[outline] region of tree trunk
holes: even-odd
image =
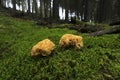
[[[115,4],[115,12],[118,19],[120,20],[120,0],[117,0]]]
[[[2,4],[2,0],[0,0],[0,7]]]
[[[52,18],[52,6],[51,8],[52,3],[51,5],[52,0],[50,0],[50,18]]]
[[[34,6],[32,1],[32,13],[34,13]]]
[[[37,1],[36,0],[32,0],[34,1],[35,11],[36,16],[38,16],[38,8]]]
[[[13,8],[14,11],[16,11],[16,0],[12,0]]]
[[[65,0],[65,8],[66,6],[65,13],[65,20],[68,21],[68,16],[69,18],[68,13],[68,7],[69,9],[68,4],[68,0]]]
[[[88,11],[88,0],[85,0],[84,3],[83,7],[84,9],[84,21],[86,21],[87,23],[88,19],[88,15],[89,17],[88,13],[89,9]]]
[[[0,9],[3,7],[2,0],[0,0]]]
[[[2,2],[2,1],[3,0],[0,0],[0,6]]]
[[[113,26],[112,28],[99,31],[91,34],[90,36],[100,36],[106,34],[119,33],[120,33],[120,26],[119,25],[117,26]]]
[[[13,8],[12,13],[14,17],[16,13],[16,0],[12,0],[12,1]]]
[[[69,19],[68,13],[68,9],[66,9],[65,12],[65,20],[68,21],[69,20],[68,17]]]
[[[104,7],[104,0],[100,0],[98,3],[96,12],[95,19],[96,22],[103,22],[104,18],[104,13],[103,15],[104,11],[103,13]]]
[[[22,0],[22,11],[24,14],[25,10],[25,0]]]
[[[30,10],[31,8],[30,4],[30,0],[26,0],[28,1],[28,11],[27,9],[28,14],[30,14]]]
[[[103,23],[109,23],[111,19],[113,14],[112,15],[113,11],[113,0],[99,0],[97,7],[97,10],[95,18],[96,22]]]
[[[49,7],[48,1],[44,1],[44,9],[45,17],[48,18],[49,13],[48,9],[48,5]]]
[[[112,21],[109,25],[111,26],[116,25],[120,25],[120,19],[119,21],[113,22]]]
[[[55,21],[59,20],[59,4],[60,0],[53,0],[53,18]]]
[[[40,0],[40,17],[43,18],[45,17],[44,10],[44,1],[42,0]]]

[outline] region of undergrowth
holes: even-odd
[[[10,17],[6,17],[2,14],[0,14],[0,80],[119,80],[120,78],[120,39],[118,38],[118,34],[105,35],[98,37],[91,37],[86,34],[78,33],[74,30],[69,30],[66,28],[55,28],[49,29],[43,26],[39,26],[35,25],[34,21],[23,20],[19,19],[14,19]],[[51,40],[56,44],[56,48],[54,52],[50,56],[46,57],[42,57],[32,58],[31,55],[31,50],[32,46],[36,44],[39,41],[45,39],[45,38],[49,38]],[[82,36],[83,38],[84,43],[84,47],[80,50],[75,51],[77,50],[71,48],[65,49],[61,49],[58,44],[60,37],[66,33],[70,33]]]

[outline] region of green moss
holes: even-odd
[[[105,35],[98,37],[90,37],[85,34],[78,33],[74,30],[69,30],[66,28],[56,28],[50,29],[35,25],[35,21],[26,21],[18,19],[14,19],[10,17],[4,17],[6,16],[0,14],[0,65],[0,80],[19,80],[17,79],[24,80],[74,80],[91,80],[112,79],[118,79],[120,75],[120,42],[118,38],[119,34]],[[56,48],[52,55],[45,57],[32,58],[31,55],[31,47],[39,41],[46,38],[50,39],[56,44]],[[58,44],[59,40],[64,33],[70,33],[79,35],[83,36],[84,46],[81,50],[76,50],[71,48],[65,49],[61,49]]]

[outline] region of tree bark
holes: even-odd
[[[65,13],[65,20],[68,21],[69,16],[68,15],[69,11],[68,13],[68,0],[65,0],[65,8],[66,6]]]
[[[16,0],[12,0],[13,10],[12,11],[12,15],[15,16],[16,14]]]
[[[16,11],[16,0],[12,0],[13,10]]]
[[[44,1],[42,0],[40,0],[40,17],[43,18],[45,17],[44,10]]]
[[[0,7],[2,4],[2,0],[0,0]]]
[[[25,7],[26,9],[25,4],[25,0],[22,0],[22,11],[24,14],[25,11]]]
[[[1,10],[3,6],[2,1],[3,0],[0,0],[0,8]]]
[[[111,27],[113,28],[103,30],[90,34],[90,36],[100,36],[106,34],[119,33],[120,33],[120,25],[116,26]]]
[[[58,19],[59,21],[59,4],[60,0],[53,0],[53,19],[57,21]]]
[[[116,25],[120,25],[120,19],[119,21],[113,22],[112,21],[109,25],[111,26]]]
[[[30,14],[30,10],[31,8],[30,4],[30,0],[26,0],[28,1],[28,11],[27,9],[28,14]]]

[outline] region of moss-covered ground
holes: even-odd
[[[120,36],[118,34],[114,34],[108,35],[108,34],[98,37],[92,37],[88,36],[88,34],[79,33],[74,30],[70,30],[66,28],[62,28],[62,29],[58,28],[54,28],[50,29],[43,26],[37,26],[34,21],[25,20],[12,18],[10,17],[6,17],[2,14],[0,14],[0,80],[120,80],[120,40],[118,36]],[[56,44],[56,48],[54,52],[50,56],[46,57],[42,57],[32,58],[31,55],[31,50],[32,46],[36,44],[39,41],[45,39],[45,38],[49,38],[50,39]],[[61,49],[58,44],[60,37],[66,33],[70,33],[79,35],[83,37],[84,45],[84,47],[80,50],[76,50],[72,48],[65,49]]]

